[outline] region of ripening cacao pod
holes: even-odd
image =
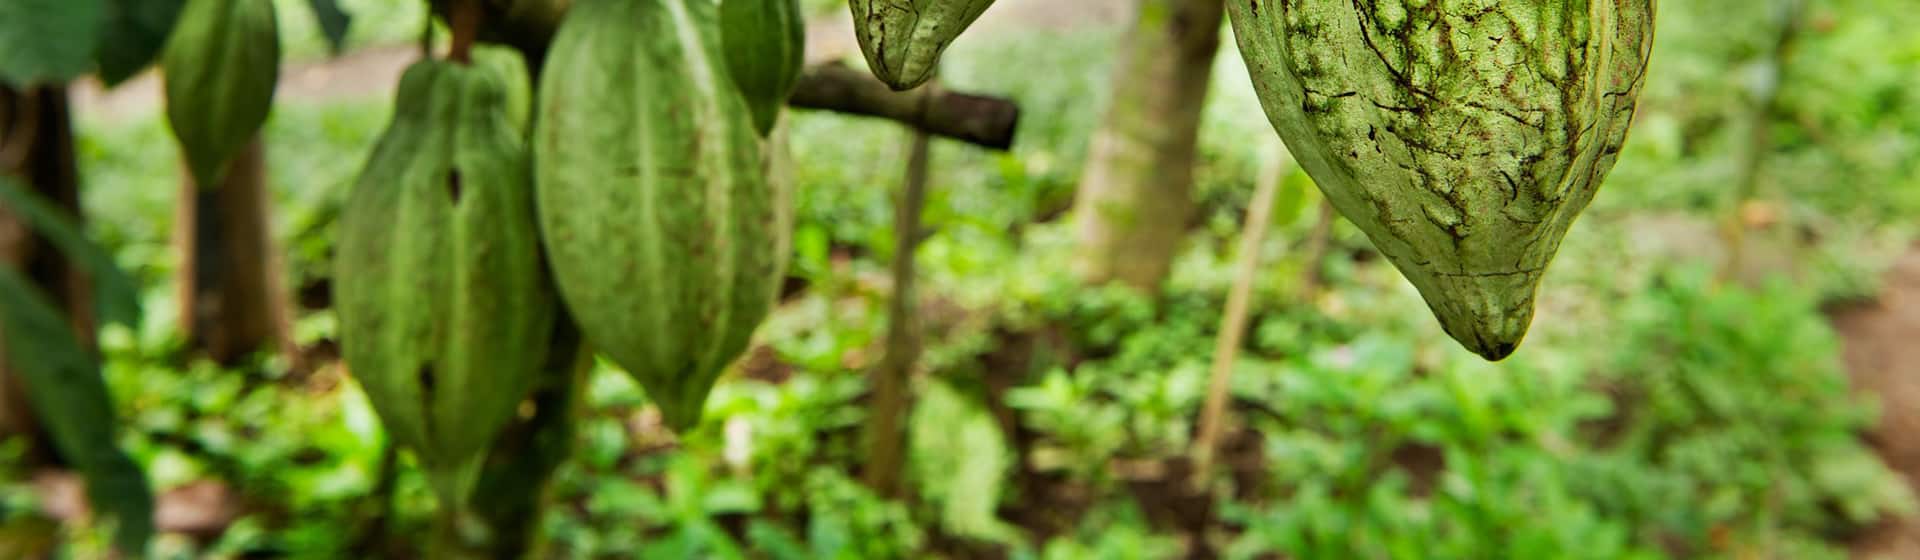
[[[729,75],[743,94],[752,113],[756,128],[763,136],[770,133],[781,110],[785,105],[800,77],[804,62],[805,37],[804,16],[797,0],[723,0],[720,5],[720,24],[723,50]]]
[[[545,358],[558,304],[542,263],[528,154],[521,130],[510,123],[505,79],[485,65],[468,66],[442,61],[422,61],[409,68],[402,78],[393,120],[375,147],[343,208],[334,274],[344,358],[397,443],[415,450],[442,498],[461,500],[471,483],[474,466],[532,388]]]
[[[920,85],[932,77],[943,51],[992,4],[994,0],[850,0],[856,37],[874,75],[896,90],[906,90]]]
[[[184,152],[188,167],[200,189],[217,185],[228,162],[256,135],[270,112],[276,87],[281,53],[273,0],[189,0],[180,14],[163,53],[161,65],[168,121]]]
[[[533,154],[543,237],[561,294],[589,342],[635,376],[659,406],[669,427],[685,430],[698,422],[707,395],[721,371],[743,352],[754,330],[770,311],[781,277],[785,212],[763,166],[762,145],[743,95],[729,82],[721,56],[716,7],[710,0],[582,0],[569,12],[556,34],[541,77]]]
[[[1531,322],[1537,285],[1574,219],[1590,202],[1625,141],[1653,42],[1655,0],[1387,0],[1359,3],[1342,0],[1243,0],[1227,2],[1233,29],[1269,119],[1293,153],[1339,211],[1358,226],[1420,291],[1448,334],[1490,361],[1503,359],[1519,345]]]

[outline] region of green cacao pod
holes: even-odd
[[[531,79],[523,57],[516,48],[487,44],[477,44],[472,47],[471,57],[474,64],[484,67],[502,79],[506,86],[506,111],[509,122],[513,124],[516,130],[527,131],[532,107],[532,88]]]
[[[542,264],[528,152],[520,130],[509,121],[506,80],[483,65],[465,66],[441,60],[415,63],[402,77],[393,120],[378,142],[343,208],[335,267],[335,290],[345,361],[397,442],[416,451],[442,497],[458,500],[466,494],[476,462],[527,395],[540,372],[557,312],[556,296]]]
[[[219,183],[225,166],[258,132],[270,112],[277,83],[281,55],[273,0],[189,0],[179,17],[162,56],[164,92],[169,123],[184,152],[189,169],[200,188],[211,188]]]
[[[742,92],[752,113],[755,126],[762,135],[769,134],[799,79],[804,66],[805,22],[798,0],[723,0],[720,5],[721,36],[729,75]]]
[[[932,77],[943,51],[992,4],[994,0],[849,0],[857,39],[874,75],[896,90],[906,90],[920,85]]]
[[[753,331],[769,312],[782,275],[779,251],[786,234],[777,192],[765,176],[762,147],[743,96],[728,80],[720,53],[716,7],[710,0],[582,0],[571,10],[557,32],[542,74],[533,146],[543,238],[561,294],[589,342],[635,376],[660,407],[668,426],[680,430],[698,423],[706,396],[720,372],[743,352]]]
[[[1505,358],[1519,345],[1532,320],[1536,286],[1576,216],[1588,205],[1625,141],[1653,42],[1655,0],[1386,0],[1358,3],[1341,0],[1243,0],[1228,2],[1233,30],[1270,122],[1336,208],[1356,224],[1420,291],[1449,335],[1491,361]]]

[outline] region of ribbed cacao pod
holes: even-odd
[[[528,70],[519,50],[509,47],[487,44],[477,44],[472,47],[471,56],[473,63],[487,68],[491,72],[500,77],[507,88],[505,105],[508,119],[514,126],[516,130],[527,131],[532,107],[532,85]]]
[[[281,55],[273,0],[189,0],[181,12],[161,59],[168,121],[184,152],[190,171],[200,188],[210,188],[219,183],[227,163],[255,136],[271,111]]]
[[[804,16],[797,0],[723,0],[720,5],[721,36],[729,75],[742,92],[752,113],[756,129],[763,135],[769,134],[799,79],[803,69],[806,38]]]
[[[1489,360],[1503,359],[1519,345],[1531,322],[1538,283],[1572,223],[1591,200],[1625,141],[1653,42],[1655,0],[1428,1],[1246,0],[1228,2],[1230,21],[1268,117],[1294,155],[1343,215],[1354,222],[1420,291],[1449,335]]]
[[[334,281],[344,358],[396,442],[415,450],[442,497],[460,501],[471,483],[472,467],[530,391],[540,372],[558,305],[541,260],[531,173],[521,130],[510,123],[505,80],[485,65],[466,66],[442,61],[422,61],[409,68],[402,78],[393,120],[378,142],[342,210]]]
[[[589,342],[637,378],[659,406],[669,427],[682,430],[697,424],[707,395],[721,371],[743,352],[754,330],[769,312],[782,276],[780,252],[786,234],[778,195],[764,174],[762,148],[743,95],[728,80],[720,53],[716,7],[710,0],[582,0],[571,10],[557,32],[542,74],[534,153],[541,223],[550,261],[563,298]]]
[[[857,39],[874,75],[896,90],[906,90],[921,85],[933,76],[940,58],[946,48],[992,4],[994,0],[849,0]]]

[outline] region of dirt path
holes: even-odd
[[[1884,416],[1869,438],[1889,465],[1904,475],[1909,484],[1920,490],[1920,246],[1916,246],[1889,272],[1880,298],[1875,303],[1847,308],[1833,313],[1833,322],[1843,340],[1844,358],[1856,392],[1879,398]],[[1920,559],[1920,516],[1882,523],[1854,543],[1853,556],[1860,559]]]

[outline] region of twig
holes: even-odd
[[[807,68],[788,103],[795,108],[828,110],[841,113],[890,119],[929,134],[946,137],[993,149],[1004,150],[1011,147],[1019,119],[1019,106],[1004,99],[948,91],[932,84],[904,92],[897,92],[865,72],[837,63],[826,63]]]
[[[1204,489],[1218,444],[1229,394],[1232,369],[1245,332],[1252,287],[1258,272],[1262,246],[1271,221],[1272,208],[1290,158],[1283,150],[1281,155],[1270,160],[1260,179],[1246,216],[1237,261],[1235,279],[1230,291],[1218,334],[1207,397],[1199,422],[1199,430],[1193,445],[1194,467],[1190,481],[1194,489]]]

